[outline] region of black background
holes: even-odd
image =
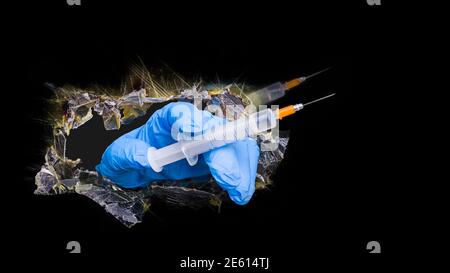
[[[295,5],[291,3],[245,4],[231,1],[224,4],[181,4],[147,5],[129,2],[83,1],[80,7],[68,7],[64,1],[20,4],[16,11],[25,22],[10,32],[14,44],[9,56],[20,66],[15,70],[21,77],[13,97],[22,99],[24,120],[13,128],[18,134],[20,152],[13,155],[19,175],[13,175],[15,194],[6,199],[15,205],[9,222],[14,223],[8,237],[12,242],[10,253],[64,258],[70,261],[93,260],[97,258],[105,263],[142,265],[153,271],[178,271],[179,258],[270,257],[273,271],[295,267],[311,262],[317,266],[330,265],[322,261],[364,261],[374,264],[396,255],[404,242],[403,220],[408,216],[399,199],[401,184],[395,171],[396,152],[386,153],[395,143],[394,121],[387,120],[390,105],[386,102],[380,107],[379,103],[385,95],[396,96],[386,85],[395,59],[396,26],[390,24],[392,16],[388,2],[379,7],[370,6],[364,1],[337,1]],[[266,192],[258,192],[246,207],[225,203],[220,215],[209,211],[155,210],[146,216],[144,222],[130,229],[126,228],[91,200],[77,195],[35,196],[33,178],[43,162],[43,154],[51,129],[39,120],[45,116],[46,100],[53,95],[42,83],[51,82],[60,85],[68,83],[82,87],[91,85],[118,86],[131,65],[141,60],[149,67],[161,67],[165,64],[187,78],[201,76],[205,80],[226,82],[236,79],[258,86],[309,74],[329,66],[334,68],[296,89],[276,103],[285,105],[300,101],[305,102],[336,91],[336,97],[307,108],[302,112],[281,122],[281,129],[290,129],[291,137],[286,156],[274,178],[276,187]],[[79,133],[73,131],[76,146],[83,142],[92,150],[102,150],[115,133],[110,133],[97,143],[86,137],[86,128],[81,127]],[[66,243],[72,240],[80,241],[83,254],[76,258],[67,254]],[[380,241],[382,248],[382,255],[367,254],[366,243],[372,240]],[[89,127],[96,131],[101,125],[95,117]]]

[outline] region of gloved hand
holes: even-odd
[[[161,172],[155,172],[150,166],[147,159],[147,151],[149,147],[161,148],[176,142],[172,135],[176,138],[184,134],[200,134],[208,129],[226,122],[223,118],[219,118],[206,111],[198,110],[192,103],[177,102],[169,104],[155,112],[149,119],[146,124],[122,136],[113,142],[105,151],[102,157],[101,163],[96,166],[98,173],[108,178],[118,185],[125,188],[135,188],[145,186],[155,180],[175,180],[199,177],[211,174],[220,186],[227,191],[231,199],[237,204],[244,205],[251,199],[255,189],[255,182],[259,153],[259,149],[255,140],[250,138],[232,143],[200,155],[196,165],[190,166],[185,159],[164,166]]]

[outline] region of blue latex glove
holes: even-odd
[[[135,188],[145,186],[155,180],[175,180],[199,177],[212,174],[219,185],[228,192],[229,196],[235,203],[243,205],[249,202],[255,190],[255,182],[259,152],[259,148],[255,140],[250,138],[232,143],[200,155],[196,165],[190,166],[185,159],[164,166],[161,172],[154,172],[147,160],[147,151],[149,147],[161,148],[176,142],[172,135],[178,137],[186,133],[193,134],[200,134],[209,128],[222,124],[227,121],[208,112],[199,110],[191,103],[177,102],[169,104],[155,112],[149,119],[146,124],[122,136],[116,140],[105,150],[100,164],[96,166],[97,172],[108,178],[118,185],[125,188]]]

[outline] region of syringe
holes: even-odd
[[[289,90],[301,84],[307,80],[328,70],[332,68],[330,67],[322,70],[314,73],[310,75],[297,78],[284,83],[277,82],[268,86],[253,92],[248,95],[249,99],[256,105],[260,105],[267,104],[272,101],[276,100],[284,96],[287,90]]]
[[[253,137],[260,133],[267,131],[277,126],[277,120],[293,114],[302,109],[307,105],[330,97],[335,95],[335,93],[329,95],[310,102],[291,105],[274,111],[268,108],[258,112],[253,113],[248,116],[214,127],[210,130],[196,139],[190,140],[182,140],[175,143],[159,149],[152,147],[148,148],[147,157],[148,161],[153,170],[157,172],[161,172],[164,166],[183,159],[186,159],[191,166],[195,165],[198,160],[198,156],[213,149],[221,147],[229,143],[244,139],[248,137]]]

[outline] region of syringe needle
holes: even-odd
[[[319,71],[307,76],[302,77],[303,82],[304,81],[310,78],[318,75],[332,68],[331,66],[329,67]]]
[[[335,95],[337,93],[333,93],[333,94],[328,95],[320,98],[313,101],[308,102],[304,104],[300,103],[299,104],[291,105],[281,108],[277,110],[277,118],[281,120],[282,119],[287,116],[291,115],[298,111],[299,111],[304,108],[305,105],[311,104],[325,99]]]
[[[310,78],[318,75],[332,68],[331,66],[329,67],[324,69],[320,71],[314,73],[310,75],[306,76],[299,77],[287,82],[285,82],[284,87],[285,85],[285,90],[289,90],[301,84],[305,81]]]
[[[312,101],[302,104],[303,106],[307,106],[306,105],[314,103],[325,99],[335,95],[337,93],[333,93],[333,94],[328,95]]]

